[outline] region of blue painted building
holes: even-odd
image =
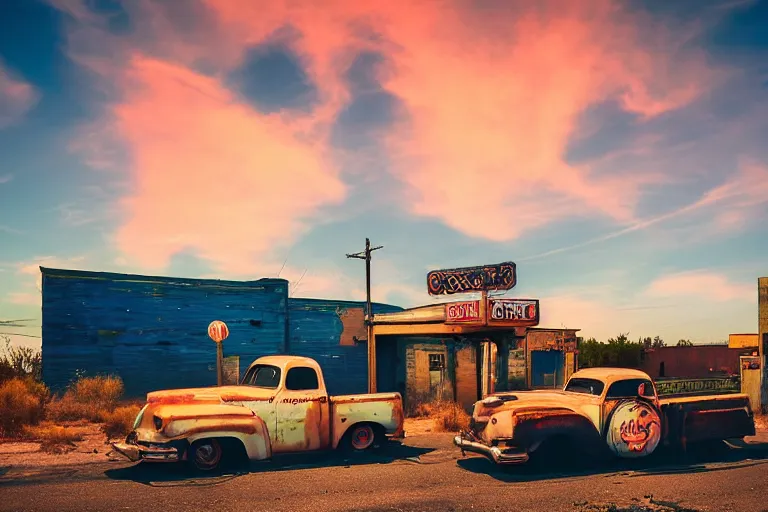
[[[224,356],[239,355],[241,375],[252,361],[260,356],[283,353],[313,357],[322,366],[330,394],[363,393],[367,391],[367,346],[352,335],[364,338],[363,315],[365,304],[361,302],[288,298],[288,281],[281,279],[261,279],[254,281],[233,281],[161,277],[42,268],[42,342],[43,380],[55,391],[61,391],[80,371],[86,375],[115,374],[123,378],[127,397],[141,397],[151,390],[216,385],[215,344],[207,337],[207,325],[216,318],[228,324],[230,335],[224,343]],[[374,303],[373,313],[401,311],[399,307]]]

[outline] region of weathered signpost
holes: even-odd
[[[445,304],[445,324],[456,325],[499,327],[522,327],[539,325],[539,301],[534,299],[516,299],[488,298],[488,291],[507,291],[515,287],[517,280],[516,263],[509,261],[502,263],[468,267],[430,271],[427,275],[427,285],[428,293],[433,296],[441,296],[465,293],[481,293],[481,300],[453,302]],[[483,352],[483,362],[482,395],[487,394],[491,388],[491,354],[490,343],[486,342]]]
[[[222,365],[223,361],[223,341],[228,337],[229,333],[228,327],[223,321],[215,320],[208,325],[208,336],[216,343],[217,349],[217,385],[221,387],[223,379]]]

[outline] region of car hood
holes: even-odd
[[[147,402],[151,404],[193,403],[209,403],[259,401],[268,401],[274,398],[276,391],[275,389],[236,385],[237,386],[217,386],[197,388],[189,388],[164,390],[148,393]]]

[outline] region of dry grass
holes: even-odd
[[[463,429],[467,429],[469,425],[470,417],[460,404],[452,401],[434,401],[426,403],[419,403],[413,407],[411,417],[416,417],[429,418],[433,420],[435,431],[454,432]]]
[[[107,414],[104,420],[104,424],[102,428],[108,439],[123,437],[127,435],[132,429],[134,421],[140,410],[139,405],[129,405],[118,407],[113,411]]]
[[[755,415],[754,418],[756,428],[762,430],[768,430],[768,416],[764,415]]]
[[[46,386],[29,378],[13,378],[0,384],[0,426],[0,436],[5,437],[15,436],[21,433],[25,425],[36,425],[43,417],[44,409],[49,397],[49,392]]]
[[[47,418],[56,421],[74,421],[83,419],[94,422],[104,422],[115,409],[124,390],[122,380],[118,377],[109,376],[105,377],[99,376],[82,378],[72,384],[63,396],[52,401],[47,408]]]
[[[68,427],[56,425],[50,422],[44,422],[37,426],[28,426],[24,427],[24,433],[30,440],[39,441],[41,444],[41,450],[48,453],[60,454],[69,451],[75,447],[75,442],[83,440],[83,435],[84,429],[76,427]]]

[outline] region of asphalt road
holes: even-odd
[[[324,510],[387,511],[449,511],[468,510],[543,511],[630,510],[624,506],[653,502],[657,510],[768,511],[768,444],[721,448],[712,453],[695,452],[686,456],[666,456],[647,461],[596,466],[554,464],[551,468],[519,467],[501,470],[478,456],[463,457],[450,443],[450,434],[431,434],[407,439],[404,446],[392,445],[384,454],[372,456],[296,458],[267,463],[256,463],[238,473],[193,478],[173,465],[145,466],[119,462],[55,468],[0,468],[0,511],[77,511],[108,510],[179,511],[183,510],[228,511],[297,511]],[[621,506],[617,509],[597,508],[613,503]]]

